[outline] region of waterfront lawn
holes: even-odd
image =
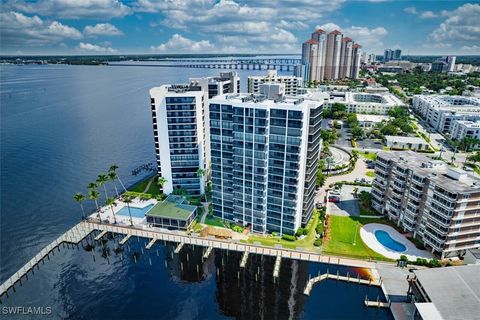
[[[384,223],[384,219],[367,218],[338,216],[329,215],[328,218],[327,234],[323,242],[323,253],[327,254],[351,257],[355,258],[366,259],[385,260],[389,261],[389,259],[377,253],[369,248],[362,240],[360,234],[360,229],[364,224],[371,223]],[[356,234],[356,244],[352,245]]]
[[[150,176],[136,183],[127,190],[136,192],[143,193],[149,182],[149,181],[153,179],[153,180],[149,188],[146,193],[151,195],[155,197],[161,193],[159,187],[156,183],[155,179],[157,178],[156,174],[154,177]]]
[[[270,246],[274,246],[279,243],[282,247],[291,249],[300,248],[311,251],[319,251],[318,247],[314,246],[315,237],[316,233],[315,229],[318,223],[319,215],[316,209],[313,215],[306,227],[307,235],[302,239],[297,240],[293,241],[283,240],[280,236],[264,235],[250,235],[248,240],[244,241],[250,243],[258,242],[263,245]]]

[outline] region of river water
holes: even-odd
[[[16,66],[3,64],[0,68],[1,185],[0,194],[0,282],[5,280],[45,246],[80,220],[81,210],[72,199],[74,192],[85,192],[85,186],[114,162],[119,166],[118,173],[126,185],[133,184],[148,173],[131,176],[132,169],[155,160],[148,91],[151,87],[169,83],[183,83],[190,77],[218,75],[219,70],[148,67],[38,65]],[[207,261],[202,262],[201,248],[185,247],[179,256],[171,256],[173,244],[157,244],[148,252],[143,250],[145,239],[131,240],[124,252],[117,251],[118,239],[109,239],[102,247],[99,243],[90,251],[83,248],[63,248],[43,264],[7,298],[2,299],[3,306],[50,307],[51,313],[41,317],[55,319],[228,319],[390,319],[392,314],[382,309],[367,309],[362,305],[366,295],[372,300],[382,296],[381,290],[372,287],[326,281],[315,286],[310,297],[302,295],[308,276],[327,271],[336,272],[337,267],[286,260],[282,262],[280,281],[273,282],[273,258],[256,256],[250,258],[245,271],[239,267],[241,257],[238,253],[215,251]],[[266,71],[238,70],[241,77],[242,89],[246,89],[246,75],[262,74]],[[339,272],[354,275],[362,270],[340,268]],[[93,210],[94,204],[86,202],[86,210]]]

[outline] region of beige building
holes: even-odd
[[[422,241],[426,247],[443,258],[453,256],[463,255],[467,249],[480,248],[480,179],[462,170],[451,167],[439,160],[433,160],[423,155],[409,151],[407,152],[379,152],[375,165],[376,176],[372,185],[372,206],[406,231],[411,233],[413,237]]]
[[[299,89],[303,87],[303,80],[301,77],[285,75],[278,75],[276,70],[269,70],[265,76],[248,76],[248,93],[253,94],[260,93],[260,85],[264,83],[281,83],[285,85],[285,95],[297,95]]]
[[[343,35],[339,30],[334,30],[328,34],[327,39],[326,61],[325,66],[325,74],[324,79],[327,80],[340,79],[340,62],[342,43]]]

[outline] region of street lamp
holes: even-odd
[[[355,222],[355,228],[354,239],[353,244],[355,247],[356,243],[356,239],[357,233],[358,224],[359,223]]]

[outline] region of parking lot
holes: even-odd
[[[358,193],[365,191],[370,192],[372,188],[367,187],[348,185],[343,185],[339,192],[341,200],[339,203],[327,202],[327,211],[329,214],[341,216],[359,216],[360,214],[359,206],[358,201],[354,196],[354,188],[358,188]]]

